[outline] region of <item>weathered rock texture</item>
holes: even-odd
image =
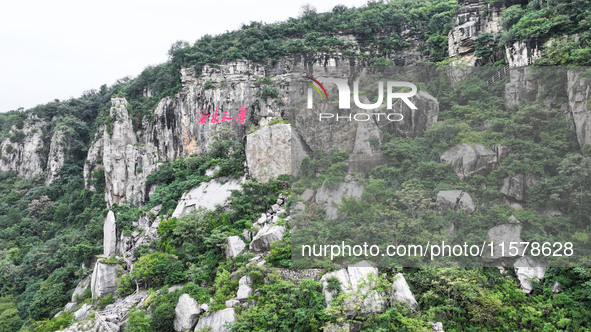
[[[191,295],[185,293],[180,296],[177,304],[175,308],[175,317],[173,322],[175,331],[182,332],[188,330],[192,330],[195,326],[199,318],[199,315],[202,311],[200,306],[198,302],[189,296]]]
[[[340,282],[340,290],[351,295],[345,302],[348,311],[347,314],[351,315],[357,313],[369,313],[382,312],[385,308],[386,303],[384,294],[379,293],[375,288],[378,275],[378,269],[364,261],[357,264],[349,266],[336,271],[325,274],[321,279],[325,301],[329,308],[330,304],[337,291],[328,289],[329,280],[335,278]]]
[[[50,144],[50,149],[48,158],[47,163],[47,175],[45,183],[46,186],[51,184],[55,180],[59,178],[59,173],[64,164],[66,156],[66,152],[65,145],[68,144],[66,140],[65,130],[59,129],[54,132]]]
[[[268,224],[261,228],[254,237],[250,245],[249,249],[255,252],[264,251],[268,251],[272,243],[276,241],[281,240],[286,231],[286,226],[272,225]]]
[[[591,98],[591,84],[590,80],[581,77],[580,72],[572,71],[568,71],[568,94],[570,115],[574,124],[576,135],[580,146],[587,144],[591,144],[591,111],[589,107]]]
[[[392,292],[393,292],[392,296],[393,300],[405,303],[413,308],[417,308],[418,304],[407,283],[404,277],[401,273],[395,275],[395,279],[392,285]]]
[[[210,327],[211,331],[222,332],[229,332],[230,330],[227,326],[228,323],[232,323],[236,318],[235,308],[228,308],[226,309],[211,313],[199,319],[199,321],[195,328],[195,332],[205,328]]]
[[[533,284],[534,280],[540,280],[544,277],[546,269],[542,264],[529,257],[525,256],[518,259],[514,264],[515,272],[521,286],[521,288],[524,292],[529,293],[533,290]]]
[[[526,200],[527,196],[527,192],[529,188],[530,188],[538,182],[538,177],[530,175],[519,174],[515,176],[510,178],[505,178],[502,187],[499,191],[505,195],[505,196],[514,200],[522,202]]]
[[[220,182],[220,180],[215,179],[208,182],[201,183],[199,186],[193,188],[187,193],[182,196],[172,216],[177,218],[187,214],[191,211],[200,209],[213,210],[218,205],[224,205],[226,201],[230,196],[233,190],[240,190],[241,186],[240,185],[243,179],[228,179],[224,182]]]
[[[464,143],[461,143],[448,150],[440,157],[441,161],[450,162],[453,171],[457,174],[460,179],[468,178],[476,174],[485,175],[491,172],[498,161],[497,154],[491,150],[485,148],[481,145],[472,146]]]
[[[93,272],[91,282],[91,286],[92,298],[95,299],[102,297],[108,294],[116,291],[117,287],[117,278],[118,264],[109,264],[101,263],[100,260],[96,262]]]
[[[0,171],[14,171],[28,179],[37,175],[43,173],[42,164],[42,157],[39,151],[44,144],[42,130],[47,124],[30,113],[25,120],[23,126],[20,130],[16,125],[12,127],[7,136],[0,143]]]
[[[354,182],[345,182],[340,184],[336,187],[332,187],[324,186],[320,188],[316,194],[315,198],[316,204],[324,204],[328,218],[335,219],[337,215],[338,206],[340,206],[344,197],[352,197],[358,200],[360,199],[363,192],[364,186]]]
[[[518,244],[523,241],[521,238],[521,232],[522,226],[517,224],[503,224],[493,228],[488,231],[489,240],[495,244],[495,246],[492,257],[493,259],[497,259],[505,257],[515,257],[515,254],[520,256],[523,252],[524,245]],[[515,249],[511,249],[510,242],[519,243],[511,247],[518,249],[515,253]],[[496,245],[503,243],[503,249]],[[489,250],[487,253],[488,257],[491,257]]]
[[[290,124],[277,124],[264,127],[250,134],[246,138],[246,144],[245,153],[250,175],[264,182],[283,174],[292,174],[297,175],[298,166],[303,158],[307,155],[305,144]]]
[[[113,212],[109,211],[106,218],[103,229],[103,245],[104,249],[103,254],[108,257],[116,253],[117,245],[116,229],[115,216]]]
[[[227,257],[234,259],[235,258],[243,251],[246,245],[245,244],[239,236],[231,236],[227,238],[227,246],[225,252]]]
[[[461,210],[471,215],[475,210],[475,206],[470,195],[467,193],[460,190],[444,190],[437,193],[437,205],[439,209],[445,210],[449,209],[454,210]]]

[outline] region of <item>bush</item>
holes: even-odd
[[[119,279],[117,287],[117,292],[119,297],[125,297],[133,293],[136,289],[136,285],[132,278],[127,274],[125,274]]]

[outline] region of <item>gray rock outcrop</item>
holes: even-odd
[[[101,263],[99,259],[95,265],[92,276],[91,281],[91,286],[92,298],[96,299],[115,292],[117,288],[118,268],[118,264],[109,264]]]
[[[538,182],[538,177],[532,175],[526,174],[519,174],[515,176],[510,178],[505,178],[500,192],[504,194],[508,198],[521,202],[525,201],[527,197],[527,190]]]
[[[89,275],[81,280],[76,287],[73,293],[72,292],[71,301],[73,303],[77,302],[77,298],[83,296],[84,292],[90,287],[91,276]]]
[[[443,153],[440,158],[442,161],[450,163],[453,171],[457,174],[460,179],[468,178],[476,174],[485,175],[492,171],[497,162],[497,154],[491,150],[485,148],[481,145],[472,146],[465,143],[460,143]]]
[[[387,128],[389,132],[393,133],[399,137],[410,137],[414,138],[423,136],[424,132],[436,123],[438,119],[439,109],[439,103],[436,98],[424,91],[419,91],[417,94],[409,99],[418,109],[412,110],[401,100],[394,101],[392,110],[393,112],[402,114],[404,117],[402,121],[392,122],[383,119],[377,123],[382,128]]]
[[[567,85],[570,115],[574,124],[575,131],[579,145],[582,146],[585,144],[591,144],[591,111],[588,106],[591,95],[591,81],[580,76],[581,73],[577,71],[568,71],[567,76],[568,76]]]
[[[82,307],[75,312],[74,313],[74,320],[82,320],[86,319],[89,315],[90,314],[89,312],[91,308],[91,304],[83,304]]]
[[[193,329],[197,323],[200,314],[202,310],[198,302],[189,296],[191,295],[185,293],[180,296],[178,300],[177,304],[175,308],[175,317],[173,322],[175,331],[182,332]]]
[[[226,239],[227,246],[225,252],[226,256],[233,259],[237,257],[244,249],[246,245],[245,244],[239,236],[231,236]]]
[[[526,293],[530,293],[533,289],[533,284],[534,280],[540,280],[544,277],[546,269],[542,264],[527,256],[525,256],[518,259],[514,264],[515,272],[520,284],[521,289]]]
[[[267,224],[260,229],[254,237],[249,246],[249,250],[255,252],[266,251],[270,250],[270,245],[274,242],[282,239],[286,231],[286,227],[278,225]]]
[[[322,186],[317,192],[315,197],[315,201],[317,204],[321,204],[325,206],[327,217],[334,220],[337,216],[337,212],[338,208],[341,204],[344,197],[352,197],[358,200],[360,199],[364,189],[364,186],[355,182],[344,182],[335,187]]]
[[[29,179],[43,172],[41,160],[40,149],[43,145],[43,130],[48,124],[41,120],[34,115],[30,114],[24,121],[24,126],[20,129],[16,125],[11,128],[7,136],[0,143],[0,171],[14,171],[25,178]]]
[[[195,327],[195,331],[197,331],[208,328],[211,328],[211,331],[220,332],[229,332],[230,330],[227,324],[234,322],[236,318],[235,308],[228,308],[220,311],[210,313],[200,319]]]
[[[417,308],[418,304],[407,283],[402,273],[398,273],[395,277],[394,281],[392,285],[392,296],[393,300],[400,302],[406,303],[412,308]]]
[[[246,136],[245,155],[250,175],[264,182],[283,174],[297,174],[297,168],[303,158],[307,155],[305,144],[299,135],[290,124],[277,124],[264,127]]]
[[[522,242],[521,235],[522,226],[518,224],[503,224],[490,229],[488,233],[489,240],[494,243],[494,249],[491,256],[490,250],[485,254],[494,259],[509,257],[521,256],[523,252],[524,246],[519,243]],[[511,247],[510,242],[517,243],[512,246]],[[503,242],[503,249],[499,246]]]
[[[66,154],[64,146],[67,144],[64,130],[58,128],[54,133],[51,139],[50,144],[50,149],[47,161],[47,175],[45,183],[46,186],[50,185],[53,181],[59,178],[59,173],[64,164]]]
[[[172,216],[178,218],[189,213],[190,211],[197,210],[201,208],[208,210],[214,210],[217,205],[224,205],[231,194],[233,190],[240,190],[243,179],[230,179],[224,182],[216,179],[202,183],[198,186],[193,188],[182,196],[175,209]]]
[[[250,277],[246,275],[239,280],[239,286],[236,297],[237,300],[242,301],[247,300],[253,294],[253,290],[251,287],[252,282]]]
[[[446,210],[450,209],[453,210],[461,210],[468,214],[472,214],[475,210],[475,206],[470,195],[467,193],[460,190],[443,190],[438,192],[437,197],[437,205],[439,209]]]
[[[109,211],[106,218],[103,228],[103,246],[104,248],[103,255],[108,257],[115,254],[117,249],[116,225],[115,220],[115,216],[113,212]]]
[[[340,290],[350,295],[347,299],[345,304],[349,315],[360,312],[365,313],[371,313],[382,312],[385,308],[386,303],[384,294],[379,293],[375,288],[375,282],[378,276],[378,269],[372,266],[366,261],[361,262],[336,271],[330,272],[322,276],[321,281],[323,288],[323,292],[326,304],[329,307],[334,296],[336,296],[338,291],[329,289],[329,279],[336,278],[340,284]]]

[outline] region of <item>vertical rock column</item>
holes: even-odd
[[[105,221],[103,231],[104,235],[103,242],[104,248],[103,255],[100,256],[96,263],[92,274],[91,285],[91,290],[93,299],[99,298],[116,291],[117,287],[117,278],[118,264],[108,264],[100,261],[103,258],[107,258],[115,254],[117,245],[115,217],[113,212],[109,211]]]

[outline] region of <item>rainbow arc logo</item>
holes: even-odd
[[[328,102],[328,98],[326,90],[322,84],[317,80],[312,77],[305,76],[305,78],[310,80],[317,84],[322,90],[324,92],[324,96]],[[306,83],[316,90],[318,93],[321,99],[323,98],[322,94],[320,90],[317,86],[310,82],[306,82],[308,81],[304,82]]]

